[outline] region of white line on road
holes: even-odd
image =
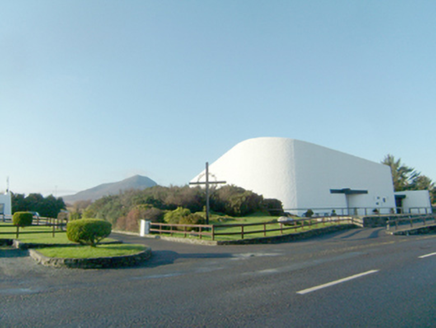
[[[371,270],[369,271],[351,276],[338,280],[321,285],[310,288],[297,292],[297,294],[303,295],[317,290],[335,285],[341,283],[354,279],[370,274],[378,272],[380,270]]]
[[[435,256],[436,254],[436,253],[431,253],[429,254],[424,255],[417,257],[420,258],[424,258],[432,256]]]

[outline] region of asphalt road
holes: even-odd
[[[152,247],[154,255],[150,261],[140,267],[102,270],[54,269],[38,265],[22,251],[0,251],[0,327],[436,327],[436,235],[408,236],[387,236],[382,228],[374,229],[357,229],[335,233],[311,240],[269,245],[219,246],[203,246],[175,243],[132,236],[116,235],[111,236],[131,243],[143,243]]]

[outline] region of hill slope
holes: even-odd
[[[93,201],[103,197],[104,196],[117,194],[121,191],[132,189],[145,189],[157,185],[157,183],[149,178],[144,176],[137,175],[118,182],[101,184],[97,186],[77,193],[73,195],[68,195],[62,197],[65,202],[70,204],[80,200],[91,200]]]

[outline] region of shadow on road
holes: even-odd
[[[357,238],[354,240],[360,240],[367,239],[378,238],[380,233],[381,232],[385,230],[385,228],[381,227],[382,228],[368,230],[370,229],[363,229],[365,230],[360,229],[356,231],[350,233],[344,236],[340,237],[342,239],[347,239],[359,234],[361,238]],[[368,235],[365,235],[370,231],[372,232]]]
[[[11,258],[24,257],[28,256],[28,251],[24,250],[17,249],[12,247],[0,247],[0,258]]]
[[[172,264],[179,259],[200,259],[205,258],[203,259],[230,258],[234,257],[231,253],[194,253],[180,254],[176,252],[172,251],[164,250],[152,251],[152,257],[147,261],[137,267],[154,267]]]

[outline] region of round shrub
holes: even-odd
[[[33,214],[30,212],[15,212],[13,215],[13,225],[21,227],[29,226],[32,225],[33,218]]]
[[[112,225],[108,222],[103,220],[95,219],[81,219],[72,221],[67,224],[67,236],[69,240],[75,242],[79,243],[83,245],[90,245],[94,247],[102,240],[110,235],[112,229]]]

